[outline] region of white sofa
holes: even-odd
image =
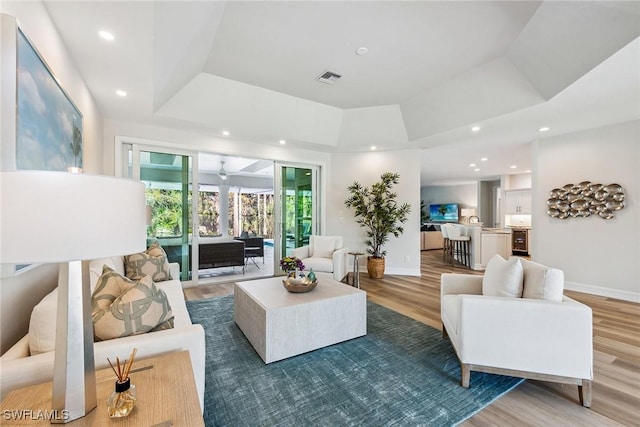
[[[200,401],[200,407],[204,409],[205,365],[205,334],[201,325],[192,323],[187,309],[179,276],[179,267],[177,263],[170,263],[170,269],[173,280],[157,282],[156,286],[165,292],[174,316],[174,328],[132,336],[96,342],[94,346],[95,365],[97,369],[109,367],[107,359],[115,360],[116,356],[122,360],[127,359],[134,347],[138,349],[136,359],[140,359],[179,350],[189,350],[196,386]],[[22,387],[53,380],[54,350],[30,356],[29,333],[17,343],[0,357],[0,395],[2,399],[11,390]],[[124,275],[123,257],[114,257],[90,262],[90,273],[91,289],[93,289],[105,263],[120,274]],[[55,337],[55,306],[57,302],[57,288],[42,303],[53,307],[45,307],[44,311],[53,312],[51,321]]]
[[[309,245],[307,245],[292,249],[291,256],[301,259],[305,266],[306,271],[312,269],[316,272],[321,272],[332,273],[334,280],[340,281],[347,275],[347,255],[348,249],[343,247],[343,240],[341,236],[321,236],[311,235],[309,238]]]
[[[562,288],[554,290],[557,296],[545,299],[534,297],[521,286],[519,291],[527,297],[509,296],[483,296],[483,276],[463,274],[443,274],[441,278],[441,318],[443,325],[443,335],[449,337],[461,364],[461,385],[469,388],[471,371],[485,372],[578,385],[580,402],[584,406],[589,407],[591,403],[591,381],[593,376],[592,312],[589,307],[562,295]],[[564,280],[563,275],[556,270],[529,261],[521,276],[525,285],[533,279],[527,275],[548,281],[555,274],[555,280]]]

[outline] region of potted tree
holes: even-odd
[[[406,222],[411,208],[408,203],[398,204],[397,200],[397,194],[392,191],[393,186],[399,182],[399,173],[384,172],[381,176],[381,180],[366,188],[356,181],[346,189],[351,193],[345,203],[348,208],[353,208],[357,224],[366,229],[366,237],[365,242],[369,256],[367,262],[367,267],[370,278],[378,279],[384,276],[386,250],[382,250],[383,245],[388,242],[390,235],[398,237],[404,232],[402,224]]]

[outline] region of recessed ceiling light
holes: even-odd
[[[469,165],[470,167],[474,167],[477,165],[474,163],[470,163]]]
[[[371,150],[375,150],[378,148],[375,146],[371,146],[370,148]]]
[[[223,130],[222,133],[224,136],[229,136],[230,134],[231,133],[227,130]]]
[[[474,170],[475,172],[479,172],[481,170],[479,168],[475,168]]]
[[[105,40],[109,41],[113,41],[115,38],[115,36],[110,32],[106,31],[102,30],[104,31],[99,31],[99,36]]]
[[[482,157],[480,160],[484,162],[488,160],[488,158],[486,157]]]
[[[284,139],[280,139],[282,140],[279,140],[279,144],[284,145],[286,144],[286,141]]]
[[[545,132],[551,129],[548,127],[542,127],[537,130],[540,132]]]
[[[533,171],[529,170],[525,170],[525,173],[530,173]]]
[[[474,126],[470,129],[474,132],[478,132],[481,128],[478,126]]]
[[[366,55],[368,52],[368,48],[366,47],[360,47],[355,51],[357,55],[362,56]]]
[[[125,97],[127,96],[127,92],[123,90],[117,90],[115,91],[116,95],[117,95],[121,97]]]
[[[516,169],[517,167],[517,165],[511,165],[510,168],[512,169]]]

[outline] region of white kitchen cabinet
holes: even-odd
[[[521,190],[509,190],[505,191],[505,206],[507,215],[518,214],[531,214],[531,189],[523,189]]]
[[[498,254],[507,260],[511,254],[511,233],[499,232],[500,233],[482,232],[481,237],[481,262],[482,268],[485,268],[490,259],[496,254]]]

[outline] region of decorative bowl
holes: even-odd
[[[317,279],[312,281],[306,277],[304,278],[288,278],[283,280],[283,285],[289,292],[296,293],[303,293],[308,292],[314,289],[318,283]]]

